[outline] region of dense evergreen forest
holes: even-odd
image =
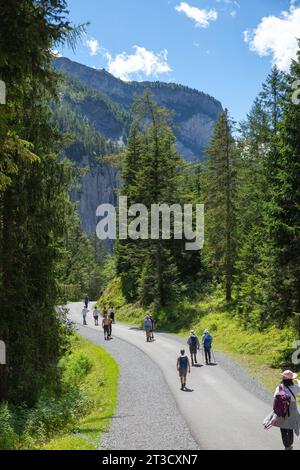
[[[53,53],[52,48],[66,41],[73,45],[84,30],[82,26],[74,27],[69,23],[66,1],[24,1],[17,2],[2,2],[1,6],[0,59],[0,77],[6,83],[7,103],[0,108],[1,123],[0,198],[0,297],[1,313],[0,336],[6,345],[7,367],[1,367],[0,398],[17,404],[22,403],[34,404],[45,387],[59,388],[59,371],[57,365],[68,344],[68,332],[62,325],[66,319],[57,313],[55,307],[67,300],[79,300],[87,292],[94,298],[100,293],[100,264],[97,258],[100,248],[83,233],[74,207],[69,198],[69,191],[79,171],[62,156],[69,153],[77,129],[83,144],[90,147],[98,156],[108,151],[105,143],[93,128],[87,124],[83,133],[84,123],[80,123],[76,130],[76,118],[69,112],[67,119],[69,123],[62,134],[62,122],[66,114],[59,104],[59,92],[63,80],[52,68]],[[56,101],[55,114],[51,110]]]
[[[116,250],[116,272],[120,279],[123,293],[128,302],[133,302],[158,309],[167,305],[175,305],[179,299],[189,299],[200,298],[217,285],[223,287],[224,297],[232,311],[237,312],[244,324],[259,329],[272,325],[280,327],[297,325],[300,312],[299,266],[300,218],[299,204],[300,152],[300,107],[292,98],[295,93],[294,84],[300,75],[300,53],[297,61],[293,61],[289,75],[282,73],[275,67],[267,78],[245,121],[239,124],[233,122],[227,110],[222,113],[217,124],[204,162],[193,166],[185,165],[176,153],[169,115],[152,102],[147,93],[136,104],[136,119],[132,125],[123,172],[122,194],[127,195],[131,203],[142,202],[149,208],[152,203],[205,203],[205,243],[202,252],[186,252],[183,244],[176,240],[146,241],[142,239],[133,241],[119,241]]]

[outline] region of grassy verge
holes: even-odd
[[[99,446],[102,432],[106,429],[114,413],[117,402],[118,376],[118,367],[112,357],[101,348],[74,334],[71,340],[71,352],[65,355],[60,362],[61,376],[61,382],[58,393],[48,390],[44,391],[34,408],[28,408],[24,406],[14,407],[4,403],[0,407],[0,449],[9,450],[39,449],[56,450],[93,450]]]
[[[114,414],[117,402],[118,374],[118,367],[113,358],[103,349],[94,345],[83,338],[78,337],[73,349],[73,354],[82,354],[89,358],[92,363],[89,371],[81,385],[81,389],[85,395],[90,406],[85,416],[81,417],[76,424],[47,443],[43,448],[49,450],[92,450],[99,447],[102,432],[108,427],[110,421]]]
[[[197,301],[182,301],[178,305],[161,310],[155,314],[158,325],[158,329],[178,334],[186,337],[192,328],[200,337],[206,328],[210,330],[214,338],[214,349],[223,352],[233,359],[248,371],[250,375],[260,381],[266,388],[273,390],[279,379],[281,370],[290,367],[296,368],[291,365],[292,344],[296,337],[295,331],[291,328],[280,329],[273,327],[260,331],[244,326],[234,309],[234,305],[228,306],[224,301],[224,295],[221,288],[217,288],[214,292]],[[127,305],[121,293],[119,279],[114,279],[109,285],[98,304],[114,304],[117,312],[117,320],[134,325],[141,325],[147,310],[134,305]]]

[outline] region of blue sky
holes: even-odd
[[[178,0],[69,0],[70,17],[75,24],[90,21],[86,36],[77,46],[75,54],[66,48],[58,52],[64,56],[92,67],[105,68],[124,79],[172,81],[198,89],[210,94],[220,100],[224,107],[228,107],[234,118],[239,120],[245,117],[271,68],[272,63],[276,63],[282,70],[286,70],[296,50],[295,35],[300,36],[300,2],[293,0],[189,0],[183,2]]]

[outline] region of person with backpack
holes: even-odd
[[[103,318],[107,316],[108,316],[108,312],[106,308],[106,307],[105,305],[102,311],[102,316]]]
[[[151,328],[150,332],[151,340],[154,341],[154,333],[155,321],[152,315],[149,315],[149,316],[151,323]]]
[[[187,374],[191,373],[190,362],[188,357],[185,353],[185,349],[182,349],[180,353],[181,353],[177,360],[177,370],[179,373],[179,375],[181,383],[181,391],[185,390],[186,386]]]
[[[188,339],[187,343],[189,346],[191,358],[192,367],[195,364],[197,364],[197,352],[200,348],[200,344],[197,336],[194,331],[191,331],[191,333]]]
[[[110,335],[111,329],[111,325],[112,321],[110,317],[106,314],[104,317],[103,315],[102,326],[104,333],[104,340],[108,340],[111,339],[111,333]]]
[[[94,309],[93,314],[95,325],[96,326],[98,326],[99,314],[99,310],[98,312],[97,304]]]
[[[149,315],[146,315],[145,319],[144,320],[144,328],[146,332],[146,341],[149,342],[151,341],[151,334],[152,324],[151,319]]]
[[[296,379],[298,375],[287,369],[282,375],[282,381],[277,387],[274,395],[273,408],[273,412],[264,420],[264,427],[268,429],[273,426],[280,428],[282,440],[285,450],[293,450],[294,437],[294,433],[299,437],[300,425],[300,415],[297,406],[297,401],[296,397],[300,392],[300,381]]]
[[[113,324],[114,322],[115,324],[115,309],[112,305],[109,310],[109,314]]]
[[[296,397],[300,392],[300,381],[296,379],[298,375],[287,369],[282,375],[282,381],[277,387],[274,395],[273,410],[264,421],[264,426],[266,430],[274,426],[280,428],[283,444],[286,450],[293,450],[294,433],[299,437],[300,429],[300,415],[298,411]]]
[[[211,353],[213,338],[210,334],[208,330],[205,330],[203,335],[202,338],[202,342],[205,354],[205,357],[206,365],[210,365],[211,363]]]

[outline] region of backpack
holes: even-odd
[[[197,346],[197,337],[193,335],[190,337],[191,341],[191,346],[192,348],[196,348]]]
[[[281,418],[285,418],[288,414],[289,417],[289,410],[291,402],[291,398],[289,394],[285,391],[283,386],[284,385],[280,384],[278,393],[275,395],[273,405],[273,410],[277,416]],[[288,386],[288,389],[294,397],[295,399],[295,396]]]
[[[209,335],[205,335],[204,338],[203,343],[204,341],[204,347],[210,349],[212,345],[212,337]]]
[[[179,359],[179,368],[182,369],[187,369],[188,365],[188,360],[187,356],[180,356]]]

